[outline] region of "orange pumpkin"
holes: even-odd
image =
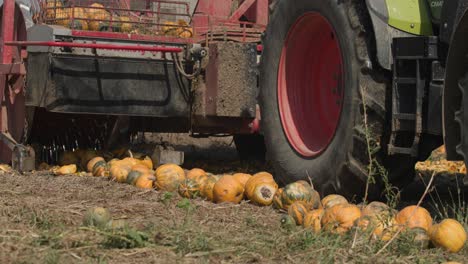
[[[327,209],[333,207],[334,205],[341,204],[348,204],[348,202],[346,198],[340,195],[335,194],[331,194],[326,196],[321,200],[321,203],[324,209]]]
[[[116,181],[120,183],[125,183],[127,179],[127,177],[131,170],[131,167],[127,165],[120,165],[114,164],[110,169],[110,175],[111,179]]]
[[[206,199],[209,201],[214,201],[213,191],[215,184],[219,179],[218,177],[211,175],[209,176],[207,176],[206,180],[200,188],[201,188],[201,197]]]
[[[435,246],[440,247],[450,252],[458,252],[462,249],[465,244],[467,239],[467,235],[465,230],[463,226],[456,220],[452,219],[445,219],[438,224],[431,227],[429,234],[432,242]]]
[[[304,219],[308,212],[308,210],[305,205],[301,202],[297,201],[299,202],[295,202],[289,206],[288,210],[288,214],[295,220],[297,226],[298,225],[302,225],[304,221]]]
[[[261,172],[256,174],[249,178],[245,185],[245,193],[248,199],[252,202],[259,205],[270,205],[273,201],[274,196],[278,187],[271,174],[265,172]]]
[[[242,184],[242,185],[245,189],[245,186],[247,182],[252,176],[252,175],[244,173],[236,173],[232,175],[234,176],[233,177]]]
[[[320,208],[321,209],[316,209],[309,212],[305,215],[303,223],[303,227],[305,228],[309,228],[315,233],[319,233],[321,229],[321,220],[324,213],[324,210]]]
[[[47,0],[46,3],[46,18],[48,19],[52,19],[56,18],[56,13],[57,15],[60,11],[62,6],[62,4],[61,0]]]
[[[397,223],[407,228],[412,228],[419,227],[424,229],[428,232],[432,225],[432,218],[429,212],[425,208],[412,205],[414,206],[408,206],[404,208],[399,212],[397,214],[395,218]]]
[[[70,164],[72,165],[66,165],[53,170],[54,174],[58,176],[73,174],[77,172],[77,166],[74,164]]]
[[[135,183],[135,186],[139,188],[146,189],[152,189],[154,185],[155,178],[153,175],[149,174],[144,174],[137,178],[137,179]]]
[[[393,230],[396,223],[392,209],[385,204],[380,202],[372,202],[362,208],[362,215],[357,224],[361,229],[366,230],[370,228],[374,238],[382,238],[384,232],[388,234],[387,229],[391,229]]]
[[[186,177],[187,179],[191,179],[194,180],[199,177],[204,176],[206,176],[206,172],[202,169],[198,168],[194,168],[187,172]]]
[[[225,175],[220,178],[214,185],[213,190],[213,197],[215,202],[218,203],[226,202],[233,203],[239,203],[243,199],[244,193],[244,189],[241,184],[230,175]]]
[[[138,162],[142,165],[146,166],[148,169],[152,170],[153,168],[153,163],[151,158],[147,156],[145,156],[145,158],[139,161],[141,162]]]
[[[324,229],[331,232],[340,234],[348,231],[361,216],[361,211],[356,205],[350,204],[337,204],[336,206],[330,207],[326,209],[322,218],[321,223]]]
[[[172,192],[177,190],[179,185],[185,180],[185,173],[183,169],[179,166],[175,164],[164,164],[157,168],[156,173],[155,171],[156,180],[155,184],[158,189],[167,191]]]

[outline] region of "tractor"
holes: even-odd
[[[195,136],[233,135],[240,154],[266,148],[266,157],[273,166],[276,179],[283,183],[309,179],[322,194],[337,192],[348,196],[380,198],[387,182],[402,188],[413,180],[415,162],[428,158],[433,149],[445,143],[448,160],[468,160],[468,114],[464,110],[468,100],[464,93],[468,86],[468,38],[463,37],[468,29],[467,0],[215,0],[183,1],[161,0],[115,1],[41,1],[10,0],[2,2],[1,85],[2,118],[0,124],[4,145],[0,147],[1,161],[20,160],[33,154],[51,163],[56,162],[60,152],[82,148],[108,148],[140,131],[190,133]]]

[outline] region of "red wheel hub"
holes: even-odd
[[[342,109],[344,92],[343,85],[343,62],[340,47],[334,29],[325,17],[315,12],[311,12],[299,17],[289,31],[283,47],[279,64],[278,77],[278,96],[279,110],[283,129],[291,146],[302,156],[311,157],[317,156],[325,150],[332,140],[339,122]]]

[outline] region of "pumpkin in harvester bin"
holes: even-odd
[[[47,0],[46,3],[46,18],[49,19],[55,19],[57,14],[60,12],[57,10],[61,10],[62,6],[62,4],[61,0]]]
[[[101,27],[107,24],[109,24],[109,20],[111,19],[111,15],[110,14],[107,10],[103,9],[101,9],[105,7],[102,5],[97,3],[93,3],[89,8],[87,8],[88,12],[87,16],[89,20],[89,29],[93,31],[98,31],[102,28]]]
[[[273,203],[274,196],[278,188],[277,184],[274,180],[272,175],[266,172],[261,172],[256,174],[249,178],[245,185],[245,193],[248,199],[255,204],[268,206]]]
[[[128,33],[130,33],[131,32],[133,27],[132,28],[132,23],[127,23],[131,21],[129,17],[127,16],[121,16],[119,19],[121,23],[120,26],[120,28],[121,32]]]
[[[158,167],[155,172],[156,180],[155,184],[158,189],[166,191],[173,192],[178,190],[178,186],[185,180],[185,173],[183,169],[179,166],[175,164],[165,164]]]
[[[432,226],[429,232],[429,235],[432,242],[436,247],[440,247],[450,252],[459,252],[463,248],[465,244],[467,239],[467,235],[464,227],[457,220],[451,219],[445,219],[439,223]]]
[[[214,184],[213,191],[213,198],[216,203],[222,203],[226,202],[231,203],[240,203],[244,196],[244,189],[241,184],[234,178],[230,175],[224,175]]]

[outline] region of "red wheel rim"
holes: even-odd
[[[299,17],[289,31],[282,50],[278,73],[278,96],[279,110],[283,129],[291,146],[301,155],[307,157],[315,157],[324,151],[333,139],[341,114],[344,94],[343,83],[343,63],[341,51],[334,29],[325,17],[315,12],[311,12]]]

